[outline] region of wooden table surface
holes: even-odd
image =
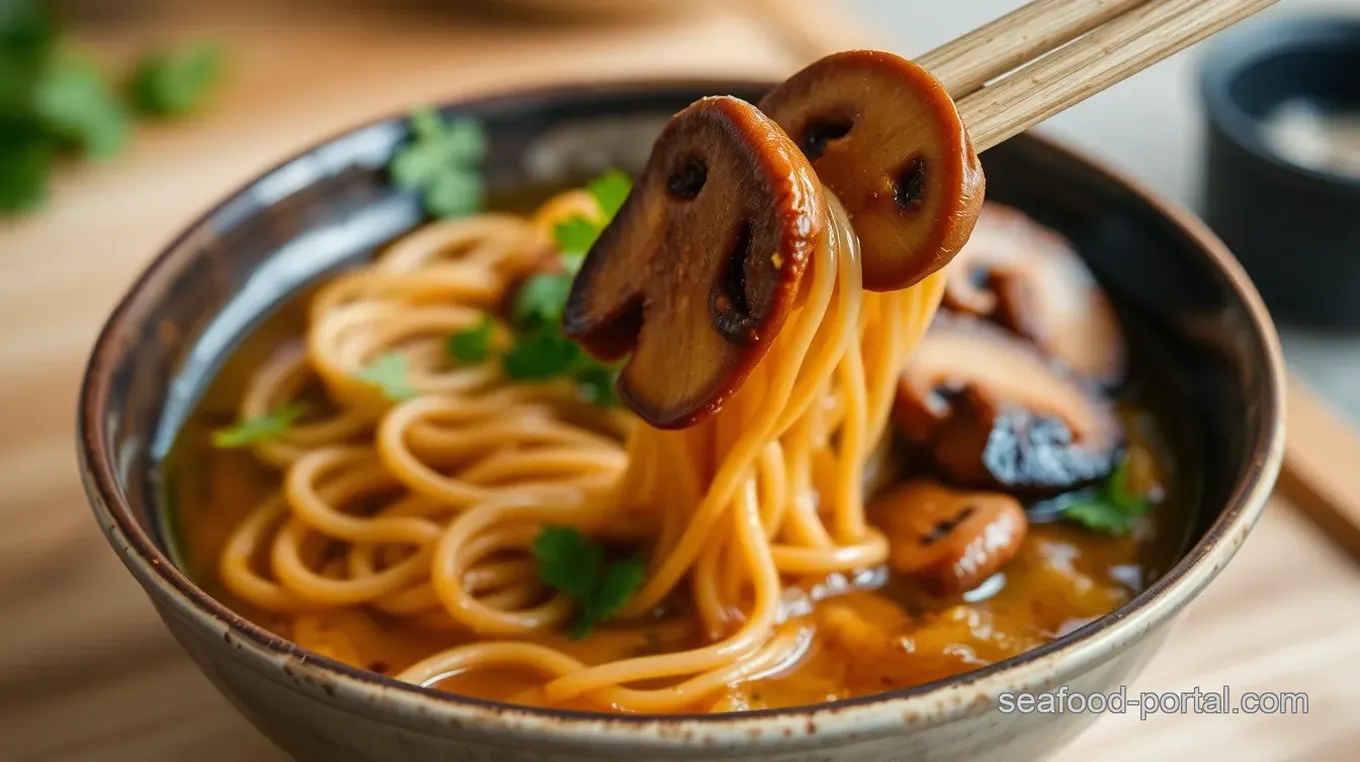
[[[414,5],[383,13],[383,3],[342,3],[322,13],[301,3],[264,3],[250,13],[179,3],[153,16],[101,20],[76,26],[79,40],[111,61],[122,61],[147,42],[212,35],[228,43],[233,72],[213,110],[184,124],[140,129],[129,153],[103,165],[63,170],[49,209],[25,219],[0,222],[0,716],[0,759],[230,762],[279,759],[279,754],[230,709],[173,643],[92,522],[76,473],[73,439],[74,401],[86,354],[103,317],[140,268],[192,217],[249,177],[321,135],[432,99],[526,83],[665,74],[778,76],[799,63],[759,22],[732,11],[637,25],[586,25],[565,33],[559,28],[466,18]],[[1061,759],[1356,760],[1360,736],[1360,611],[1360,570],[1287,505],[1277,500],[1237,559],[1191,610],[1165,649],[1129,691],[1156,690],[1306,691],[1310,698],[1307,716],[1106,716],[1062,754]]]

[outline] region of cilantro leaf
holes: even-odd
[[[17,68],[32,71],[41,67],[53,50],[57,35],[57,24],[46,3],[41,0],[8,0],[0,5],[0,55]]]
[[[226,449],[240,448],[280,437],[306,412],[308,405],[300,401],[287,404],[263,416],[242,420],[227,428],[213,432],[212,441],[215,447]]]
[[[143,55],[127,85],[127,94],[133,106],[143,114],[158,117],[169,117],[190,113],[201,107],[223,76],[225,69],[222,47],[214,42],[199,42],[174,51],[164,50],[153,51]]]
[[[446,351],[451,358],[463,364],[477,364],[485,361],[490,354],[493,328],[493,322],[490,315],[484,314],[480,320],[473,326],[451,333],[446,340]]]
[[[394,155],[389,170],[393,181],[401,188],[420,193],[426,209],[432,215],[443,218],[462,215],[476,210],[482,205],[485,193],[483,181],[472,165],[480,161],[486,152],[486,138],[477,122],[465,118],[444,122],[435,110],[425,108],[413,112],[410,118],[412,139]]]
[[[1074,521],[1092,530],[1112,535],[1122,535],[1131,529],[1132,519],[1118,505],[1103,496],[1096,496],[1091,498],[1080,500],[1067,504],[1063,509],[1063,517]]]
[[[552,237],[564,256],[584,257],[596,240],[600,235],[601,227],[580,215],[574,215],[552,227]]]
[[[611,221],[623,204],[631,188],[631,179],[625,174],[616,170],[612,170],[592,180],[587,185],[587,190],[594,198],[602,213],[602,221],[596,222],[579,215],[575,215],[554,226],[554,238],[569,272],[573,274],[578,270],[581,262],[607,224]]]
[[[511,307],[511,321],[518,334],[514,343],[501,359],[507,376],[513,379],[538,380],[564,376],[574,380],[583,399],[600,404],[613,404],[618,401],[613,388],[618,368],[594,360],[560,332],[562,314],[570,293],[573,280],[585,256],[602,230],[601,224],[578,215],[557,224],[553,230],[563,270],[556,272],[539,272],[524,279]],[[589,182],[587,188],[602,211],[605,223],[616,214],[626,198],[632,181],[622,172],[612,171]]]
[[[480,176],[471,172],[461,171],[447,171],[435,177],[427,187],[424,199],[425,208],[431,214],[442,219],[463,216],[477,211],[483,204],[485,192],[483,182]]]
[[[536,539],[533,547],[539,578],[546,584],[568,595],[577,605],[576,615],[568,632],[569,638],[578,639],[584,636],[596,625],[617,613],[645,579],[645,563],[636,559],[607,562],[603,547],[572,527],[545,526]]]
[[[503,369],[508,377],[519,380],[542,380],[566,374],[572,369],[581,355],[581,351],[576,343],[562,335],[556,326],[544,326],[517,337],[516,343],[502,356]]]
[[[560,324],[562,315],[572,284],[572,275],[565,273],[537,273],[526,278],[520,287],[512,306],[511,317],[514,325],[522,329],[533,329],[545,326],[555,326]]]
[[[591,360],[591,362],[576,372],[575,379],[581,396],[585,401],[600,405],[613,405],[619,402],[615,389],[615,385],[618,373],[617,369]]]
[[[355,379],[377,388],[388,399],[394,401],[402,401],[416,396],[417,392],[411,385],[409,379],[409,360],[404,356],[391,351],[380,355],[355,375]]]
[[[26,131],[0,129],[0,213],[11,213],[35,209],[44,203],[48,195],[51,175],[57,149],[52,141],[44,136]]]
[[[544,526],[533,545],[533,555],[536,560],[539,578],[545,583],[579,601],[589,600],[606,562],[603,547],[591,541],[574,528],[566,527]]]
[[[1097,493],[1076,498],[1062,507],[1062,516],[1078,523],[1092,530],[1112,535],[1122,535],[1132,530],[1135,519],[1148,515],[1153,504],[1145,497],[1130,493],[1127,486],[1129,461],[1125,459],[1115,468]]]
[[[88,60],[73,56],[60,56],[52,62],[34,88],[32,106],[34,114],[49,132],[79,147],[90,157],[107,157],[124,148],[130,133],[130,118],[116,98],[98,68]]]
[[[645,579],[646,566],[641,560],[633,559],[608,563],[590,596],[580,608],[569,632],[570,637],[578,639],[584,636],[597,624],[608,619],[620,610]]]
[[[628,175],[618,170],[611,170],[587,183],[587,191],[593,196],[600,207],[606,222],[612,220],[622,206],[630,191],[632,182]]]

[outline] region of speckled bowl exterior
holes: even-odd
[[[1273,328],[1256,292],[1228,252],[1198,221],[1112,173],[1046,140],[1022,135],[984,155],[990,197],[1016,205],[1071,237],[1129,318],[1168,359],[1165,386],[1182,397],[1203,473],[1201,501],[1188,550],[1167,574],[1118,611],[1020,657],[940,683],[831,705],[726,716],[618,716],[528,709],[433,692],[344,666],[272,636],[213,600],[176,568],[167,550],[158,505],[158,461],[228,348],[294,290],[421,223],[416,200],[391,188],[382,169],[406,130],[398,117],[339,135],[285,163],[236,193],[193,225],[144,272],[110,318],[92,353],[79,403],[79,455],[86,488],[101,528],[182,646],[237,708],[284,750],[304,760],[462,760],[556,762],[616,759],[642,761],[735,759],[796,761],[957,760],[1012,762],[1048,756],[1082,730],[1095,715],[1002,713],[997,697],[1024,690],[1110,691],[1129,681],[1158,649],[1179,613],[1231,559],[1261,512],[1280,466],[1283,445],[1281,356]],[[481,118],[492,139],[485,172],[493,190],[577,182],[609,166],[639,167],[665,117],[702,95],[728,92],[754,101],[769,87],[764,83],[671,81],[542,89],[450,104],[447,111]]]

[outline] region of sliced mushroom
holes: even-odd
[[[711,97],[698,101],[677,114],[658,137],[648,163],[621,210],[595,243],[575,280],[564,313],[564,331],[600,359],[611,360],[633,353],[618,380],[622,401],[646,421],[659,429],[688,426],[715,410],[733,393],[768,349],[793,306],[808,258],[826,236],[825,198],[810,165],[784,133],[753,106],[733,97]]]
[[[929,453],[939,471],[953,484],[1041,494],[1060,491],[1104,477],[1112,468],[1122,445],[1122,431],[1109,401],[1098,390],[1089,389],[1022,340],[994,326],[969,318],[952,318],[942,314],[918,346],[900,382],[893,415],[909,441]]]
[[[1015,556],[1027,532],[1028,524],[1021,504],[1013,497],[1001,493],[956,491],[932,480],[921,479],[906,483],[874,499],[871,512],[888,537],[890,549],[889,562],[894,569],[919,580],[929,593],[939,596],[957,595],[975,588],[993,575]]]
[[[863,249],[863,281],[866,289],[884,291],[906,288],[947,264],[969,237],[984,196],[986,178],[952,100],[939,82],[914,63],[890,53],[862,50],[834,54],[815,62],[775,88],[760,103],[760,108],[782,126],[808,157],[822,182],[835,193],[850,215]]]
[[[1037,344],[1043,351],[1075,371],[1108,387],[1119,383],[1125,374],[1127,350],[1119,322],[1110,302],[1079,255],[1066,239],[1011,207],[989,202],[982,210],[971,238],[957,255],[949,273],[944,302],[950,308],[993,320]]]

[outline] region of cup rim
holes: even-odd
[[[1213,579],[1236,551],[1263,511],[1284,458],[1284,364],[1278,338],[1261,298],[1236,260],[1200,220],[1104,163],[1033,132],[1024,138],[1088,167],[1105,181],[1124,187],[1190,239],[1227,282],[1257,338],[1266,362],[1263,375],[1264,399],[1257,400],[1264,423],[1248,454],[1248,472],[1234,487],[1217,519],[1171,568],[1123,607],[1060,639],[987,667],[911,688],[811,706],[713,715],[635,715],[534,708],[462,696],[404,683],[315,654],[267,632],[207,594],[182,572],[136,519],[126,493],[119,487],[104,414],[116,349],[133,337],[130,313],[164,271],[175,252],[231,202],[263,179],[349,134],[405,117],[400,111],[333,133],[251,178],[183,229],[141,272],[125,292],[99,332],[82,379],[77,410],[77,452],[87,495],[102,531],[123,562],[143,586],[169,600],[181,617],[232,646],[255,668],[281,669],[286,679],[322,687],[329,700],[357,704],[378,717],[409,726],[428,726],[491,735],[510,733],[525,741],[588,744],[591,749],[714,744],[789,748],[825,744],[830,738],[871,736],[943,723],[987,709],[1003,691],[1041,690],[1056,677],[1078,673],[1165,622]],[[440,101],[439,107],[484,107],[578,100],[601,94],[645,96],[670,91],[724,92],[771,87],[767,80],[667,77],[584,83],[562,83]]]
[[[1261,135],[1260,120],[1245,111],[1231,93],[1234,81],[1252,67],[1287,53],[1348,44],[1360,48],[1360,15],[1341,15],[1313,12],[1278,21],[1255,21],[1225,32],[1211,44],[1200,65],[1199,89],[1209,123],[1239,148],[1278,170],[1339,191],[1360,194],[1360,177],[1315,168],[1296,163],[1270,148]]]

